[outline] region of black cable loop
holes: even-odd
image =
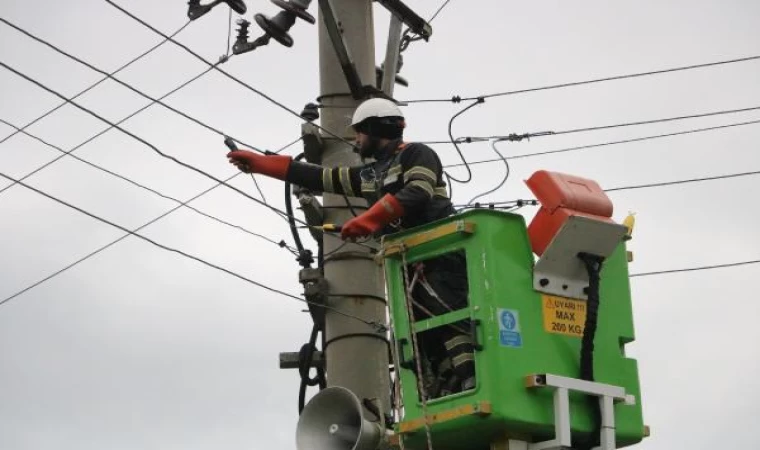
[[[307,268],[311,267],[311,262],[309,261],[314,259],[305,257],[305,250],[298,230],[296,224],[292,204],[292,186],[290,180],[285,180],[284,186],[285,194],[285,204],[287,219],[290,229],[297,251],[298,251],[299,261],[302,267]],[[304,158],[305,154],[302,152],[294,158],[294,161],[299,161]]]
[[[484,102],[484,99],[479,98],[455,114],[450,120],[448,126],[448,133],[451,141],[464,164],[467,171],[468,175],[466,180],[460,180],[447,173],[447,178],[451,187],[451,180],[461,183],[469,183],[472,179],[472,172],[462,152],[452,134],[452,127],[454,120],[475,106]]]
[[[580,379],[595,382],[594,369],[594,341],[597,329],[598,313],[600,305],[600,294],[599,289],[603,258],[591,254],[581,253],[577,255],[586,268],[589,278],[589,285],[587,289],[587,304],[586,318],[582,337],[580,357]],[[593,412],[595,425],[595,433],[591,433],[587,438],[573,445],[580,450],[590,450],[598,445],[601,431],[601,410],[597,396],[587,395],[587,400]]]
[[[303,345],[299,351],[298,364],[298,369],[301,380],[299,390],[298,406],[299,416],[305,405],[305,395],[307,387],[319,386],[320,390],[326,387],[325,367],[316,367],[316,374],[313,378],[309,374],[313,361],[313,355],[317,350],[316,345],[316,341],[319,330],[316,324],[313,324],[311,335],[308,343]]]

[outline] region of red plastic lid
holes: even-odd
[[[544,208],[548,209],[551,214],[558,208],[562,207],[590,214],[606,217],[611,217],[613,212],[612,202],[599,185],[595,181],[566,174],[542,170],[535,173],[525,182],[535,195]]]

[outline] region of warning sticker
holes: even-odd
[[[553,296],[542,295],[544,328],[546,332],[571,336],[582,337],[584,329],[586,317],[586,301]]]

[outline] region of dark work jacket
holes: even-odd
[[[422,225],[447,217],[455,212],[447,193],[442,164],[436,153],[426,145],[417,143],[404,144],[401,140],[396,140],[377,153],[375,162],[355,167],[339,167],[329,168],[297,161],[291,163],[287,176],[288,181],[318,192],[327,192],[365,198],[371,205],[387,194],[393,194],[404,208],[404,215],[399,222],[386,227],[381,234],[386,234]],[[467,306],[467,276],[465,259],[462,251],[446,254],[424,261],[424,270],[427,281],[446,303],[454,310]],[[418,287],[415,296],[422,304],[436,315],[446,312],[437,301]],[[468,324],[464,323],[459,325],[466,328]]]
[[[362,166],[329,168],[296,161],[292,161],[287,175],[288,181],[318,192],[327,192],[365,198],[371,205],[387,194],[393,194],[403,207],[405,213],[401,220],[383,230],[384,234],[422,225],[449,216],[455,212],[447,193],[446,185],[443,179],[443,167],[436,153],[426,145],[417,143],[404,144],[398,139],[376,153],[376,161]]]

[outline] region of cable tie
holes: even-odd
[[[456,95],[451,98],[451,102],[455,103],[459,103],[463,100],[462,99],[459,95]]]

